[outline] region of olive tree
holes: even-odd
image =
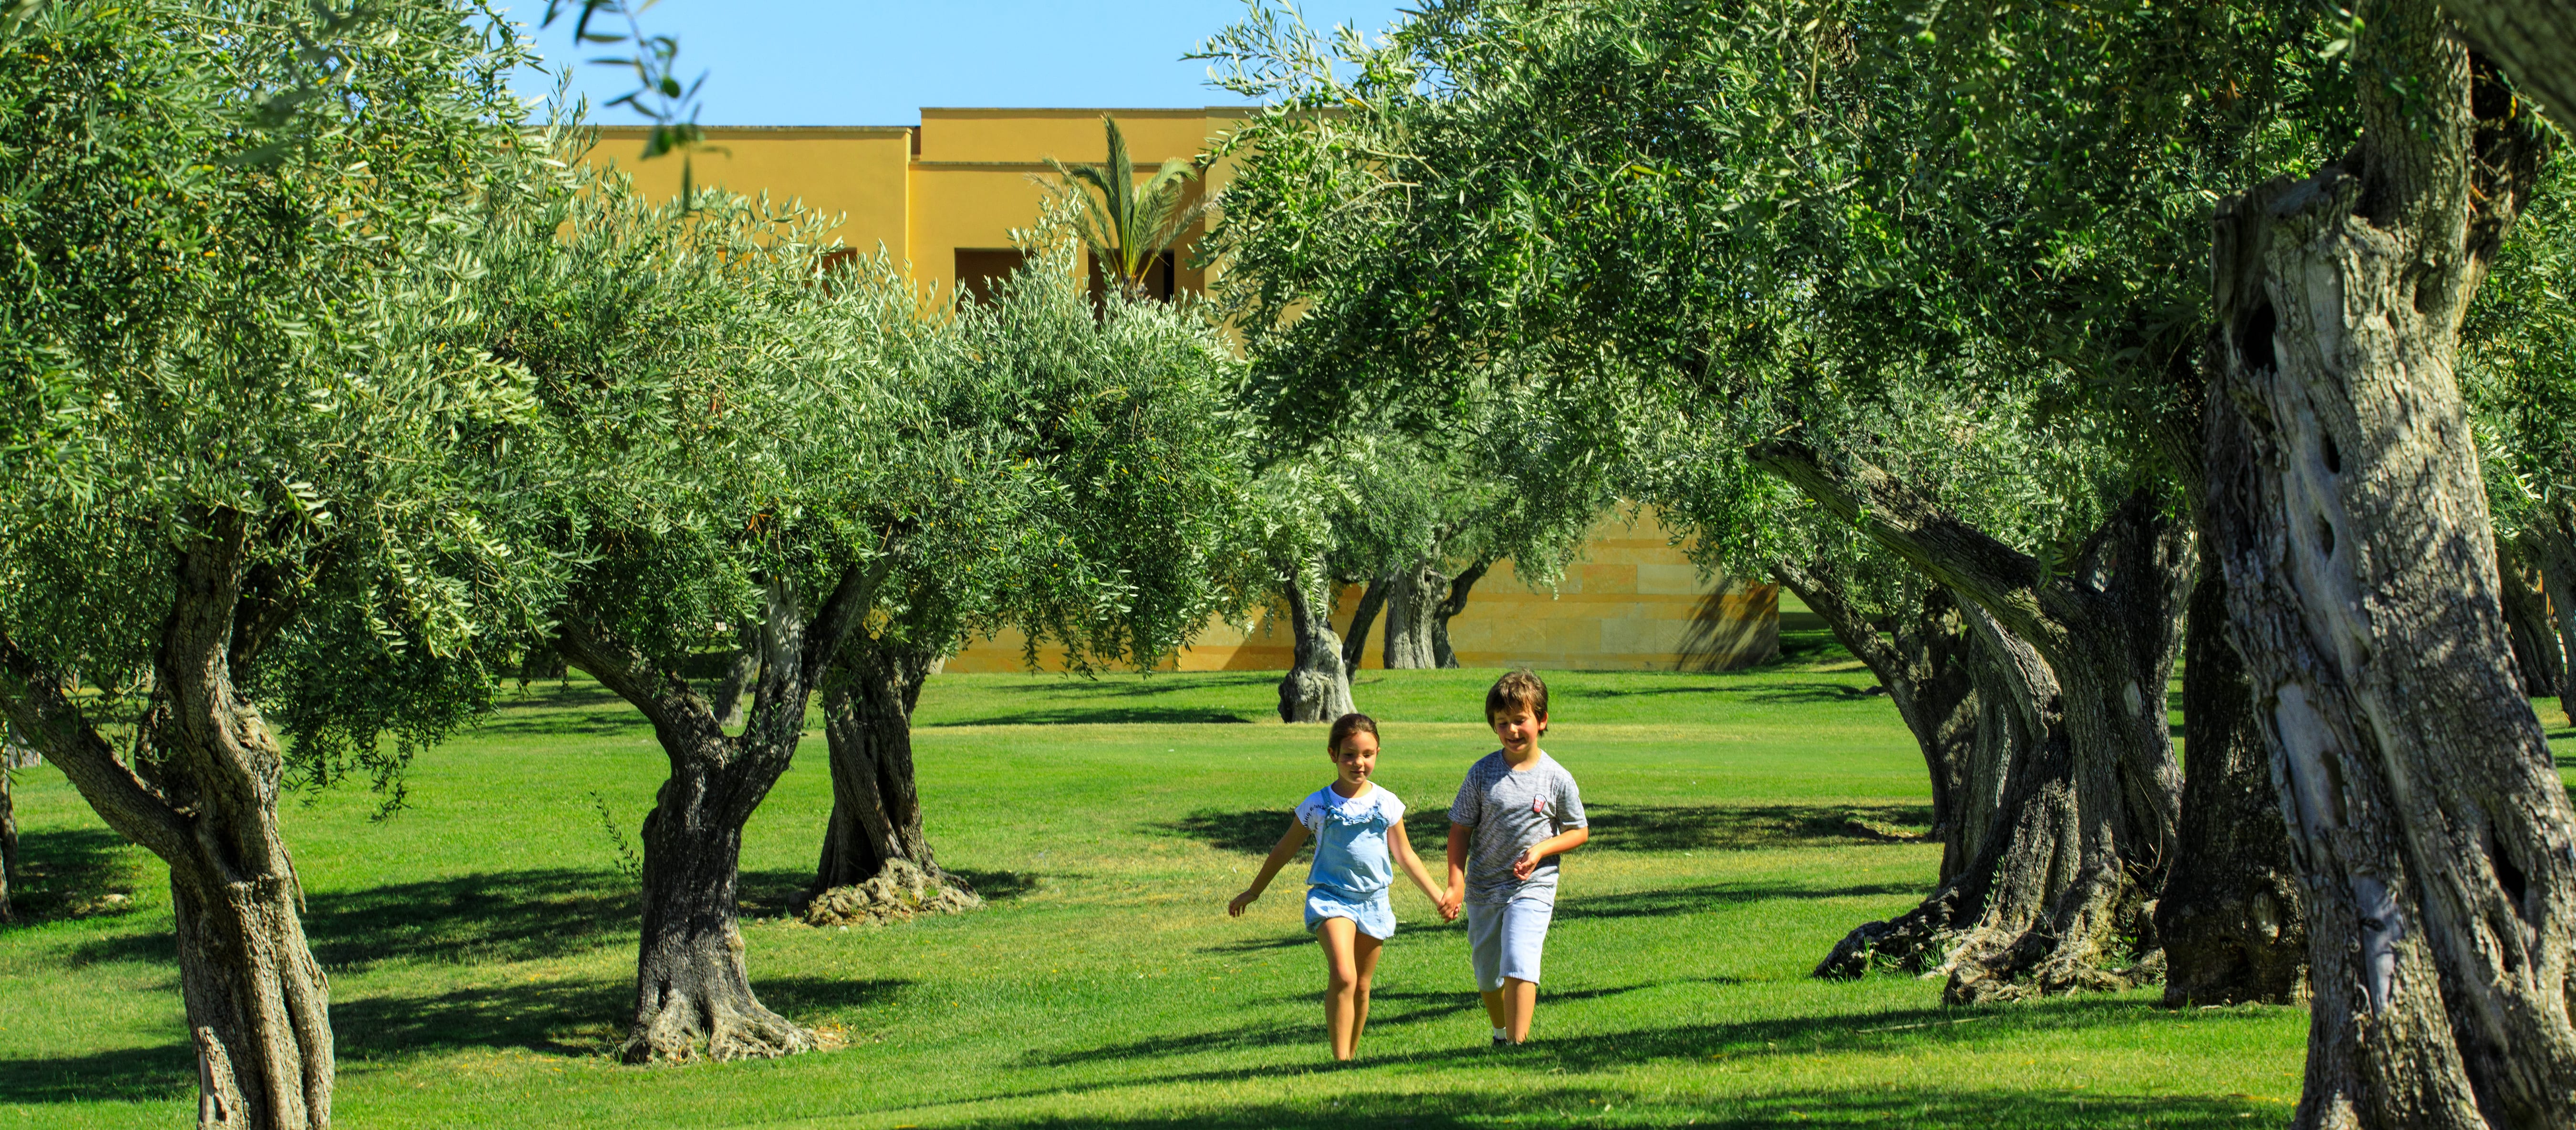
[[[992,302],[962,306],[951,320],[917,326],[918,344],[889,359],[881,378],[891,395],[925,406],[934,430],[907,441],[927,450],[932,437],[976,437],[959,458],[918,463],[927,488],[858,498],[844,519],[887,529],[908,521],[916,530],[891,549],[864,624],[842,644],[823,683],[824,730],[830,743],[834,801],[812,894],[865,883],[899,861],[947,883],[927,841],[913,765],[909,720],[925,676],[974,633],[1018,627],[1033,665],[1049,643],[1075,673],[1121,663],[1149,670],[1215,617],[1237,614],[1260,584],[1253,546],[1246,424],[1234,403],[1240,364],[1199,309],[1109,295],[1098,316],[1082,293],[1072,245],[1051,225],[1030,236],[1030,261],[996,287]],[[865,327],[918,318],[918,295],[882,261],[830,280],[836,296],[822,315]],[[939,480],[971,484],[971,490],[939,490]]]
[[[489,186],[535,166],[506,76],[523,58],[507,29],[472,5],[406,1],[344,16],[298,4],[59,5],[12,22],[0,44],[0,148],[10,153],[13,189],[0,203],[0,390],[0,701],[15,729],[63,771],[109,826],[169,864],[181,991],[198,1066],[201,1125],[305,1128],[329,1124],[334,1073],[327,981],[305,942],[301,885],[276,815],[293,759],[315,768],[374,758],[380,733],[400,738],[394,757],[449,730],[484,704],[509,631],[540,601],[546,571],[512,559],[475,504],[494,472],[491,448],[533,408],[523,374],[471,348],[464,284],[481,268],[460,223]]]
[[[622,1053],[629,1060],[774,1056],[811,1048],[811,1034],[760,1004],[747,979],[735,901],[742,827],[791,761],[821,673],[870,607],[911,525],[877,528],[845,517],[859,502],[922,480],[896,474],[900,435],[933,427],[918,409],[880,392],[884,341],[851,336],[848,324],[814,316],[831,294],[815,281],[820,223],[807,215],[713,192],[654,205],[637,197],[623,176],[586,176],[530,206],[488,217],[490,315],[479,325],[486,348],[533,375],[542,425],[510,451],[515,479],[493,497],[530,556],[567,562],[571,574],[552,612],[554,649],[645,714],[670,769],[643,827],[643,916],[634,1012]],[[715,705],[686,676],[693,655],[746,622],[758,628],[762,662],[747,723],[728,735]],[[899,321],[883,328],[898,342],[907,331]]]

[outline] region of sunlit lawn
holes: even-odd
[[[629,1004],[636,911],[606,814],[630,840],[664,768],[633,712],[587,683],[541,684],[480,730],[425,755],[412,771],[410,810],[376,823],[374,798],[353,790],[290,806],[287,828],[311,897],[306,929],[331,973],[341,1070],[336,1119],[347,1127],[820,1125],[1017,1126],[1572,1125],[2233,1126],[2282,1124],[2296,1095],[2305,1015],[2283,1008],[2165,1011],[2149,993],[1977,1010],[1942,1009],[1936,983],[1894,977],[1825,985],[1803,974],[1853,923],[1902,911],[1929,885],[1938,849],[1853,834],[1847,818],[1918,827],[1926,818],[1922,764],[1887,703],[1853,664],[1795,662],[1747,675],[1559,674],[1550,750],[1582,779],[1596,840],[1570,860],[1533,1044],[1496,1053],[1470,991],[1464,936],[1403,889],[1360,1064],[1335,1071],[1324,1053],[1315,948],[1300,934],[1294,873],[1242,921],[1222,915],[1298,797],[1329,779],[1318,728],[1268,722],[1275,675],[1107,677],[941,676],[924,692],[916,750],[938,856],[994,897],[981,913],[886,928],[816,931],[781,916],[813,864],[829,792],[819,735],[749,828],[745,862],[750,972],[767,1004],[830,1035],[838,1050],[772,1062],[633,1069],[608,1057]],[[178,1126],[193,1117],[193,1061],[183,1042],[165,887],[150,859],[108,835],[51,768],[25,772],[19,802],[39,924],[0,933],[0,1126]],[[1386,722],[1379,778],[1416,807],[1416,843],[1438,844],[1439,813],[1468,762],[1491,746],[1476,717],[1490,672],[1366,672],[1357,698]]]

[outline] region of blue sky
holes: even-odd
[[[673,35],[680,41],[679,70],[684,79],[705,71],[700,122],[710,125],[916,125],[920,106],[1186,107],[1237,104],[1243,99],[1206,85],[1206,64],[1178,58],[1245,11],[1240,0],[662,0],[642,16],[647,33]],[[1339,23],[1380,31],[1396,18],[1401,0],[1307,0],[1299,6],[1318,31]],[[615,52],[571,43],[569,17],[534,35],[550,66]],[[586,64],[577,69],[575,86],[599,105],[633,87],[632,73]],[[504,9],[531,28],[544,13],[543,0],[513,0]],[[531,75],[519,85],[524,95],[541,96],[551,89],[552,79]],[[603,125],[640,121],[620,107],[592,114]]]

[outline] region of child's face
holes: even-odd
[[[1379,749],[1379,742],[1376,735],[1361,731],[1346,736],[1341,745],[1328,752],[1337,767],[1339,780],[1342,784],[1355,786],[1368,780],[1373,772]]]
[[[1546,718],[1544,714],[1533,712],[1526,704],[1517,704],[1489,715],[1489,723],[1506,751],[1515,756],[1526,753],[1535,743],[1545,728]]]

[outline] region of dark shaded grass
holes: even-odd
[[[12,911],[25,923],[129,914],[149,858],[143,850],[103,827],[28,830],[19,838],[20,868],[9,888]]]
[[[1889,838],[1867,826],[1915,831],[1930,825],[1929,805],[1806,806],[1802,805],[1729,806],[1670,806],[1597,803],[1585,807],[1595,849],[1647,852],[1710,850],[1754,850],[1881,842]],[[1257,809],[1234,812],[1201,811],[1177,820],[1144,826],[1147,832],[1195,840],[1215,850],[1253,855],[1266,854],[1285,830],[1292,815],[1285,809]],[[1439,809],[1411,818],[1416,837],[1433,834],[1420,829],[1443,829],[1445,818]]]
[[[1935,1007],[1712,1024],[1690,1024],[1545,1038],[1511,1049],[1472,1045],[1409,1053],[1367,1055],[1344,1069],[1397,1078],[1494,1064],[1527,1076],[1576,1075],[1662,1061],[1712,1061],[1753,1071],[1782,1069],[1762,1061],[1825,1054],[1910,1054],[1932,1057],[2020,1042],[2038,1034],[2147,1024],[2210,1023],[2213,1018],[2170,1012],[2144,1001],[2077,998],[1973,1009]],[[1322,1024],[1265,1021],[1031,1057],[1032,1062],[1048,1066],[1098,1062],[1128,1065],[1233,1050],[1286,1048],[1320,1041]],[[988,1101],[1182,1084],[1236,1081],[1271,1073],[1205,1068],[1140,1075],[1131,1072],[1087,1082],[1053,1079],[1037,1087],[981,1094],[968,1101]],[[1454,1006],[1408,1007],[1383,1018],[1372,1009],[1371,1030],[1445,1019],[1476,1006],[1472,997],[1457,993]],[[1566,1095],[1612,1095],[1629,1102],[1635,1094],[1568,1080],[1549,1089],[1548,1102]],[[1963,1115],[1991,1104],[1997,1096],[1980,1090],[1974,1096],[1941,1099]],[[2245,1008],[2214,1020],[2260,1023],[2271,1009]],[[2135,1110],[2127,1096],[2103,1101],[2064,1094],[2068,1102],[2108,1102],[2113,1111]],[[1463,1093],[1452,1091],[1430,1101],[1439,1108],[1454,1109]],[[1594,991],[1601,996],[1661,987],[1640,985]],[[2223,1104],[2230,1118],[2254,1105]],[[1387,1116],[1422,1115],[1419,1107]],[[1997,1125],[1981,1118],[1958,1125]],[[1058,1125],[1062,1122],[1035,1121],[1011,1125]],[[1548,994],[1550,1000],[1570,1000],[1573,994]]]
[[[1357,1093],[1338,1099],[1108,1118],[1036,1118],[979,1122],[996,1129],[1086,1127],[1098,1130],[1142,1130],[1172,1127],[1283,1128],[1399,1127],[1430,1130],[1507,1125],[1560,1126],[1680,1125],[1687,1114],[1691,1125],[1729,1130],[1791,1126],[1867,1125],[1921,1127],[2127,1127],[2185,1130],[2243,1126],[2278,1109],[2232,1099],[2116,1097],[2033,1091],[1958,1093],[1914,1088],[1881,1092],[1793,1091],[1693,1105],[1680,1099],[1638,1108],[1629,1094],[1613,1088],[1567,1083],[1538,1100],[1515,1095],[1444,1094],[1439,1096]]]

